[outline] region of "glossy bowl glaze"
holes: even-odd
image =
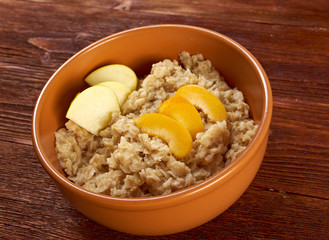
[[[129,30],[109,36],[94,43],[77,53],[58,69],[49,80],[43,89],[35,106],[32,124],[32,131],[34,148],[41,163],[47,172],[54,180],[67,199],[81,212],[86,216],[101,224],[113,229],[128,233],[142,235],[161,235],[174,233],[190,229],[200,225],[214,218],[231,206],[243,193],[252,181],[258,170],[263,158],[267,143],[272,110],[272,95],[270,85],[265,72],[259,63],[247,50],[237,43],[224,35],[206,29],[185,25],[153,25]],[[74,184],[65,177],[55,153],[54,140],[54,132],[66,122],[65,114],[71,101],[76,93],[87,87],[83,79],[91,71],[106,64],[117,63],[124,64],[132,68],[140,77],[150,72],[152,64],[167,58],[175,60],[181,51],[186,51],[192,54],[202,53],[225,78],[231,87],[237,87],[243,92],[246,99],[251,108],[253,118],[259,126],[256,135],[243,154],[234,162],[218,173],[201,183],[168,195],[155,197],[130,199],[126,198],[117,198],[91,193]]]

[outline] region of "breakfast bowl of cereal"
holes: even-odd
[[[88,46],[76,54],[61,66],[46,83],[35,105],[32,122],[32,135],[34,148],[43,167],[74,207],[89,218],[111,229],[137,235],[162,235],[176,233],[193,228],[213,219],[232,205],[246,190],[257,173],[265,154],[272,112],[272,93],[266,74],[259,62],[242,46],[226,36],[204,28],[182,25],[154,25],[127,30],[104,38]]]

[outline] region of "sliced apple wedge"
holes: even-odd
[[[132,91],[136,89],[138,80],[136,75],[134,71],[130,68],[124,65],[118,64],[110,64],[112,65],[107,65],[97,69],[90,73],[85,79],[86,82],[91,86],[97,85],[98,84],[102,82],[111,81],[115,81],[120,82],[124,84]]]
[[[118,102],[120,106],[121,107],[128,97],[131,92],[131,90],[124,84],[120,82],[112,81],[106,81],[108,82],[103,82],[97,85],[107,87],[111,89],[116,95],[118,100]]]
[[[210,119],[216,121],[222,121],[227,120],[227,116],[225,107],[222,103],[214,94],[202,87],[197,85],[185,85],[177,90],[176,95],[179,95],[185,98],[189,101],[197,108],[201,109],[209,118]]]
[[[189,132],[182,124],[175,120],[169,117],[162,114],[156,113],[148,113],[143,115],[135,120],[138,127],[144,132],[152,136],[157,136],[167,142],[171,151],[177,158],[181,158],[187,156],[190,151],[192,147],[192,140],[191,136]]]
[[[119,112],[120,110],[119,104],[116,96],[114,92],[110,89],[106,87],[102,86],[94,86],[86,89],[77,95],[73,100],[67,112],[66,117],[93,134],[98,135],[100,130],[104,129],[108,124],[111,120],[113,112]]]
[[[176,120],[186,127],[189,131],[193,139],[195,139],[196,134],[200,132],[204,131],[203,124],[202,120],[198,112],[194,106],[186,99],[178,95],[174,95],[174,96],[163,102],[161,106],[159,107],[158,112],[162,114],[166,115]]]

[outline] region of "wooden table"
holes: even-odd
[[[33,1],[0,0],[0,162],[1,166],[0,189],[0,238],[13,239],[145,239],[111,230],[97,224],[83,216],[66,201],[39,163],[33,149],[30,132],[33,107],[42,88],[54,71],[78,50],[101,38],[125,29],[152,24],[175,23],[200,26],[225,34],[242,44],[259,59],[267,73],[271,83],[274,97],[274,109],[268,146],[263,163],[254,181],[241,198],[225,212],[208,223],[189,231],[155,239],[329,239],[329,4],[327,0],[292,1],[268,1],[258,0],[250,2],[239,0],[232,1],[216,0],[201,1],[187,0],[86,1],[44,0]]]

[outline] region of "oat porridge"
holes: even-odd
[[[255,134],[257,126],[250,117],[249,107],[245,101],[242,93],[237,89],[231,89],[215,69],[211,66],[211,62],[204,59],[201,54],[192,55],[183,51],[179,56],[180,62],[166,59],[153,65],[149,75],[139,81],[140,87],[131,93],[126,101],[121,107],[121,112],[113,113],[112,119],[108,126],[100,132],[98,136],[92,134],[70,120],[66,122],[65,127],[55,132],[56,142],[56,150],[61,166],[71,181],[84,188],[93,192],[118,197],[144,197],[168,194],[175,191],[198,183],[215,174],[235,159],[247,146]],[[178,158],[172,153],[166,141],[156,136],[149,135],[137,127],[135,119],[148,113],[156,113],[163,102],[173,96],[179,88],[186,85],[198,85],[208,90],[220,100],[226,109],[227,121],[215,121],[211,119],[202,110],[198,109],[201,117],[204,130],[196,134],[188,155]]]

